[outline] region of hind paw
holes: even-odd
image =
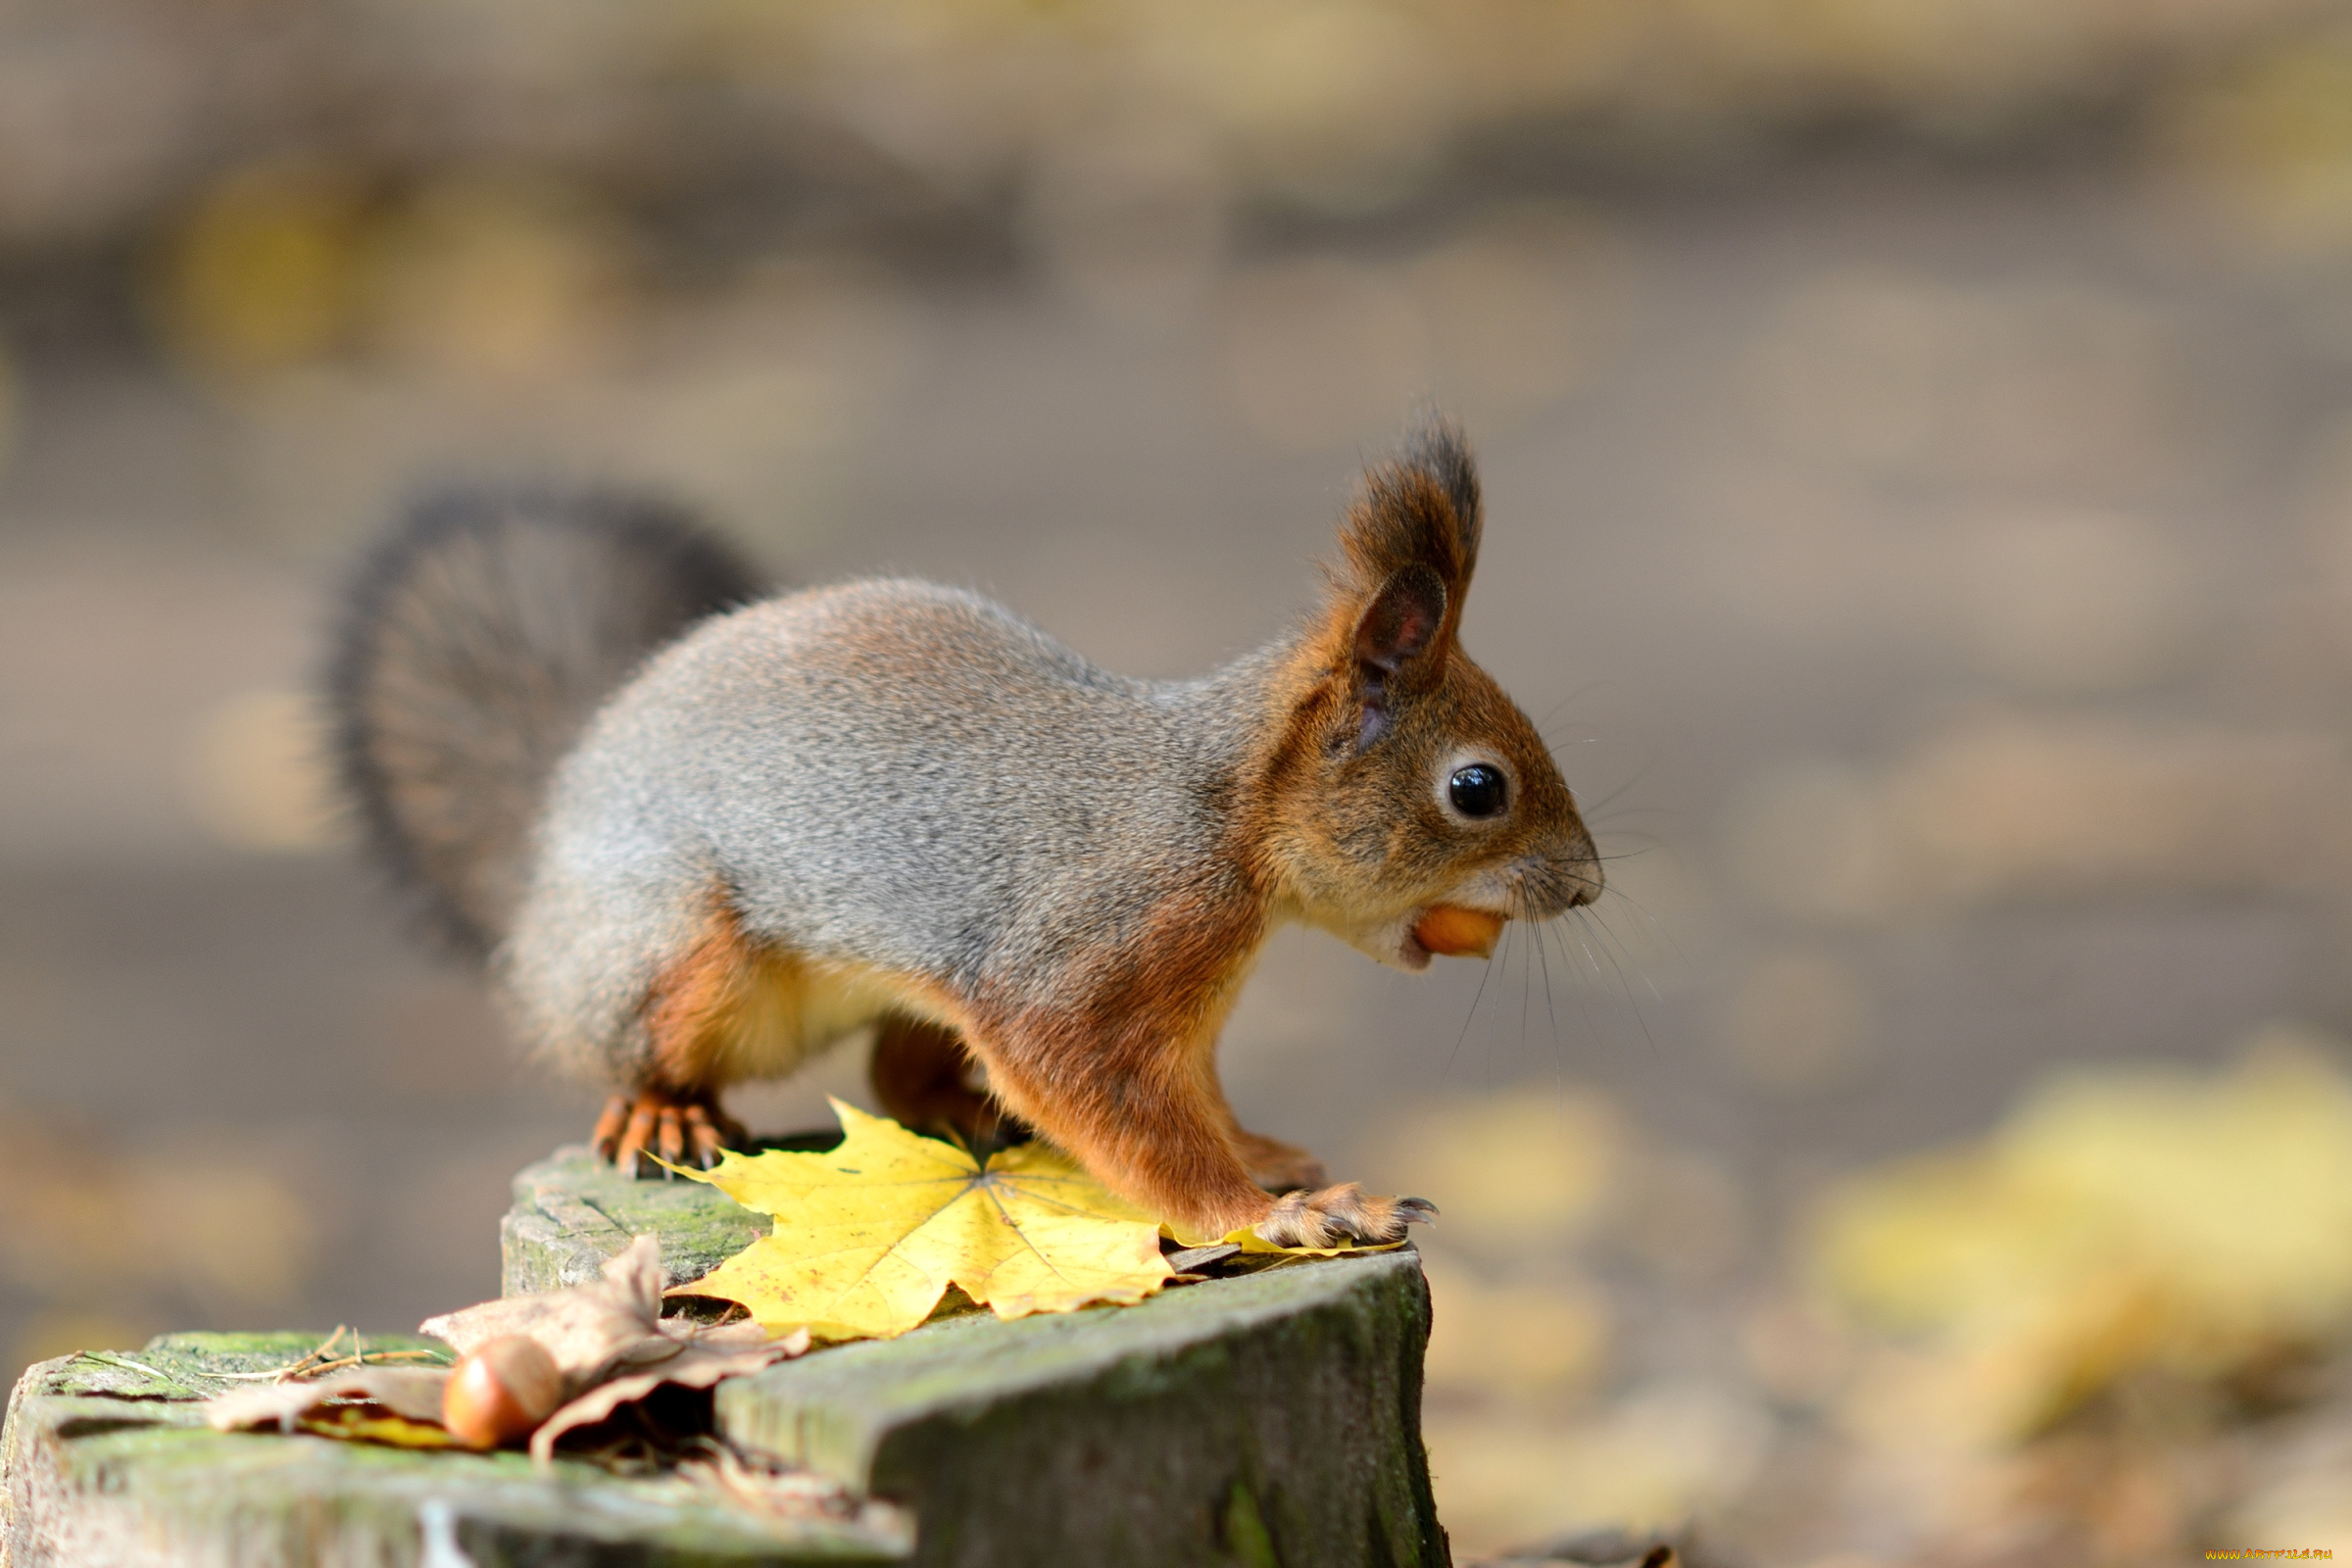
[[[1276,1200],[1272,1210],[1253,1227],[1259,1238],[1285,1248],[1330,1248],[1353,1245],[1382,1245],[1402,1240],[1407,1224],[1431,1222],[1437,1215],[1436,1205],[1421,1198],[1367,1196],[1357,1183],[1347,1183],[1313,1192],[1291,1192]]]
[[[715,1093],[686,1094],[658,1087],[648,1087],[633,1094],[613,1094],[605,1105],[591,1142],[598,1155],[618,1167],[632,1170],[639,1176],[671,1174],[644,1156],[658,1156],[669,1165],[708,1169],[715,1165],[727,1148],[741,1147],[748,1139],[744,1127],[725,1114]]]
[[[1307,1151],[1267,1137],[1243,1131],[1233,1135],[1233,1146],[1254,1185],[1277,1194],[1323,1187],[1328,1180],[1323,1162]]]

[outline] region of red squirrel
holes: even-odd
[[[1194,1236],[1250,1228],[1281,1245],[1393,1241],[1433,1206],[1331,1185],[1311,1153],[1240,1127],[1215,1070],[1219,1029],[1269,931],[1293,920],[1324,928],[1388,965],[1420,970],[1435,953],[1485,954],[1505,919],[1545,920],[1597,897],[1603,876],[1571,794],[1533,724],[1459,644],[1459,620],[1479,551],[1483,509],[1473,460],[1455,428],[1432,421],[1366,474],[1342,523],[1321,605],[1289,633],[1199,679],[1149,682],[1105,672],[986,598],[915,580],[869,579],[769,597],[729,553],[674,516],[624,502],[538,493],[452,498],[419,509],[369,562],[349,597],[334,685],[343,774],[383,858],[426,897],[450,935],[485,956],[514,1029],[537,1056],[612,1087],[595,1147],[633,1167],[641,1152],[706,1166],[743,1138],[719,1098],[732,1083],[786,1075],[835,1040],[873,1025],[877,1098],[902,1122],[974,1133],[1005,1113],[1067,1152],[1106,1185]]]

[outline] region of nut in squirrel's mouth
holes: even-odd
[[[1408,967],[1424,968],[1432,956],[1490,957],[1507,917],[1499,913],[1440,903],[1424,909],[1405,932],[1402,956]]]

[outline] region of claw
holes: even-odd
[[[591,1140],[593,1150],[597,1156],[608,1161],[616,1161],[621,1138],[629,1116],[631,1102],[627,1096],[615,1094],[609,1098],[601,1112]]]
[[[625,1131],[615,1157],[615,1165],[626,1164],[634,1173],[638,1166],[637,1156],[648,1151],[655,1134],[657,1104],[642,1095],[632,1106]]]
[[[714,1120],[710,1108],[701,1103],[687,1105],[684,1110],[685,1161],[705,1171],[717,1165],[728,1143],[743,1141],[743,1129],[721,1116]]]
[[[1357,1183],[1346,1183],[1316,1192],[1294,1192],[1283,1195],[1255,1228],[1259,1237],[1283,1247],[1325,1248],[1352,1244],[1384,1245],[1401,1240],[1407,1223],[1427,1223],[1436,1216],[1436,1205],[1423,1199],[1368,1197]]]
[[[663,1178],[673,1177],[677,1166],[711,1169],[728,1147],[739,1147],[748,1140],[744,1128],[723,1112],[709,1093],[690,1097],[674,1091],[650,1086],[633,1094],[612,1095],[602,1111],[592,1140],[597,1155],[645,1177],[659,1169]]]

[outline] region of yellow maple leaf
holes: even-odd
[[[834,1102],[846,1138],[830,1152],[728,1153],[714,1171],[678,1173],[714,1185],[747,1207],[775,1215],[774,1229],[707,1275],[670,1292],[740,1301],[771,1335],[806,1326],[816,1337],[833,1340],[896,1336],[924,1322],[952,1284],[1004,1318],[1065,1311],[1098,1301],[1132,1303],[1156,1291],[1171,1272],[1160,1250],[1158,1222],[1087,1177],[1065,1154],[1038,1143],[993,1154],[984,1167],[965,1151]]]

